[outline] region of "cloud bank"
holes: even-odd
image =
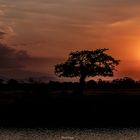
[[[46,58],[42,59],[44,58],[33,57],[29,55],[27,51],[23,50],[19,50],[19,51],[4,44],[0,44],[0,76],[3,76],[9,78],[21,78],[38,77],[46,77],[46,79],[51,80],[49,79],[54,79],[54,77],[46,73],[34,71],[32,69],[28,69],[29,66],[27,65],[32,65],[37,67],[38,62],[40,65],[40,61],[44,60],[43,64],[48,62],[48,59]]]

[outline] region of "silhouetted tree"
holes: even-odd
[[[135,83],[135,82],[132,78],[128,77],[123,77],[125,78],[121,78],[120,81],[121,86],[125,87],[123,88],[127,88],[130,87],[128,88],[134,87]]]
[[[65,63],[59,64],[58,63],[55,67],[55,74],[59,76],[60,78],[61,76],[68,77],[80,77],[80,85],[81,93],[83,93],[83,90],[85,82],[86,77],[103,76],[113,76],[113,70],[115,70],[115,66],[118,65],[120,60],[116,60],[111,56],[105,53],[108,49],[104,48],[103,49],[99,49],[92,51],[88,51],[88,50],[72,52],[69,54],[69,58],[68,59]]]

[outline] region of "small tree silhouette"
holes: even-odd
[[[80,85],[81,93],[83,93],[83,90],[85,82],[86,77],[103,76],[113,76],[113,71],[115,70],[115,66],[119,64],[120,60],[116,60],[111,56],[105,53],[108,49],[104,48],[103,49],[99,49],[92,51],[88,51],[88,50],[72,52],[69,54],[69,58],[68,59],[65,63],[57,64],[55,67],[55,74],[60,77],[62,76],[65,77],[80,77]]]

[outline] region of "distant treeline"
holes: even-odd
[[[79,83],[77,82],[63,82],[51,81],[47,83],[39,81],[32,79],[27,80],[29,81],[20,81],[13,79],[8,80],[6,81],[2,79],[0,79],[0,89],[7,90],[9,89],[10,90],[14,89],[17,90],[25,89],[30,90],[41,91],[51,89],[66,90],[73,89],[77,89],[79,87]],[[125,78],[116,79],[111,81],[107,81],[100,79],[97,81],[91,80],[86,82],[85,84],[85,88],[90,89],[94,89],[99,88],[97,89],[112,88],[140,88],[140,81],[136,81],[131,78],[127,77],[123,77]]]
[[[85,84],[85,88],[90,89],[101,89],[110,88],[108,89],[115,88],[140,88],[140,81],[136,81],[131,78],[127,77],[123,77],[125,78],[115,79],[111,81],[104,80],[100,79],[98,81],[92,80],[87,81]],[[78,87],[79,85],[79,83],[77,82],[71,83],[73,82],[63,82],[63,83],[51,81],[48,83],[48,87],[50,88],[54,88],[54,87],[58,89],[69,89],[73,88],[74,89]]]

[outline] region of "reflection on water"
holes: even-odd
[[[2,129],[1,127],[0,132],[0,140],[140,140],[140,129],[119,129],[115,130],[111,129],[57,129],[53,130],[49,129]]]

